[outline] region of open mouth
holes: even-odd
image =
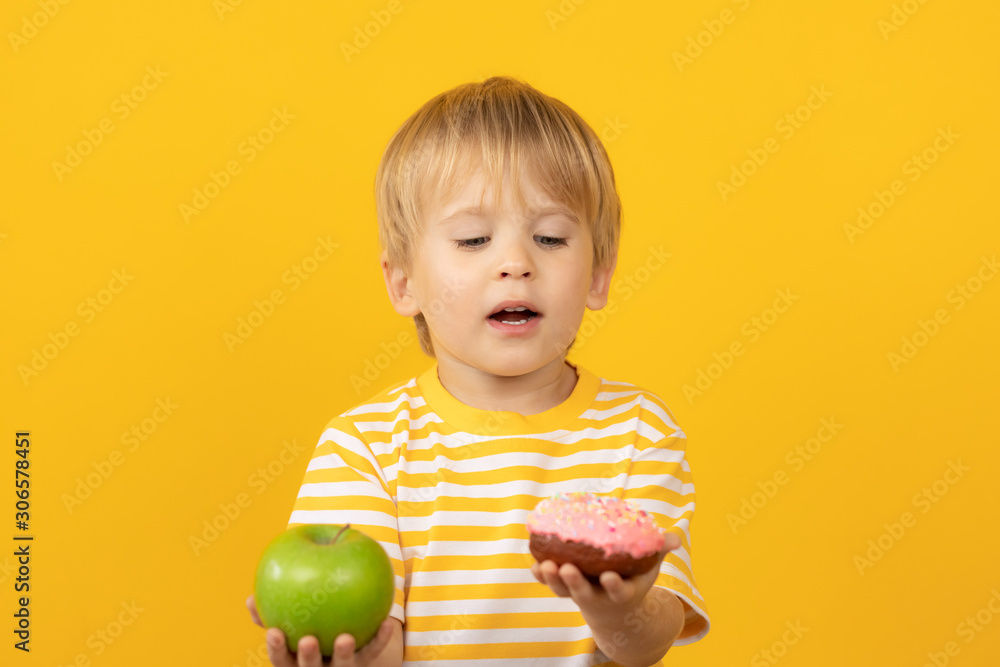
[[[513,325],[522,325],[538,316],[538,313],[523,307],[517,307],[519,308],[505,309],[497,312],[489,316],[491,319]]]

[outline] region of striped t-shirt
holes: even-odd
[[[695,507],[695,488],[685,453],[686,437],[661,398],[633,384],[605,380],[577,365],[578,380],[570,396],[558,406],[534,415],[470,408],[451,395],[439,381],[436,361],[430,369],[406,382],[397,384],[330,420],[320,437],[292,510],[288,527],[311,523],[348,524],[380,542],[390,557],[396,573],[396,595],[390,614],[404,623],[404,666],[561,667],[607,664],[573,598],[559,597],[532,576],[525,517],[540,500],[558,492],[582,491],[634,500],[664,527],[681,537],[682,546],[666,555],[654,584],[677,594],[686,612],[685,624],[674,646],[695,642],[709,631],[709,617],[692,570],[690,529]],[[639,611],[628,625],[632,632],[641,632],[649,615]]]

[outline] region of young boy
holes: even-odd
[[[660,397],[632,384],[604,379],[566,359],[586,309],[603,309],[616,263],[620,229],[620,205],[608,156],[593,130],[568,106],[512,78],[494,77],[477,84],[466,84],[433,98],[404,123],[388,143],[375,179],[382,267],[390,301],[398,314],[415,319],[421,347],[436,362],[420,375],[390,387],[332,419],[322,433],[290,515],[289,528],[306,523],[349,523],[382,544],[396,568],[396,600],[378,637],[356,654],[351,635],[337,638],[333,665],[559,666],[660,664],[669,647],[694,642],[708,633],[709,619],[692,571],[690,530],[696,499],[682,432]],[[608,571],[592,586],[572,564],[536,563],[528,550],[527,515],[540,500],[556,492],[586,491],[633,500],[669,531],[661,565],[646,575],[624,580]],[[296,663],[278,628],[268,630],[270,660],[278,667],[321,664],[314,636],[300,641]]]

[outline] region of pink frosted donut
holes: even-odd
[[[624,578],[644,573],[659,564],[658,556],[665,544],[665,531],[658,526],[651,515],[637,506],[634,501],[585,493],[557,493],[539,502],[527,518],[527,528],[530,535],[529,550],[538,561],[552,560],[558,565],[569,562],[577,566],[589,580],[596,582],[601,572],[608,570],[616,571]]]

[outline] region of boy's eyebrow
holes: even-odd
[[[536,219],[550,215],[563,215],[576,224],[577,218],[570,210],[565,207],[557,205],[552,205],[539,208],[533,208],[529,209],[528,214]],[[437,225],[445,225],[467,216],[482,217],[482,208],[478,206],[471,206],[460,209],[438,221]]]
[[[481,207],[472,206],[474,207],[465,207],[438,221],[437,225],[444,225],[466,216],[475,216],[477,217],[481,215],[482,211]]]

